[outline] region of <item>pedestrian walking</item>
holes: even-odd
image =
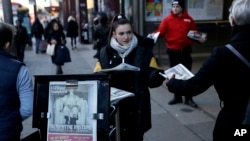
[[[73,50],[77,48],[76,45],[76,39],[78,35],[78,23],[77,23],[75,18],[73,16],[69,16],[68,18],[68,22],[66,31],[66,33],[67,31],[66,36],[70,38],[71,44],[72,51]]]
[[[191,44],[192,45],[194,41],[186,36],[190,30],[198,31],[195,23],[193,19],[187,12],[185,9],[185,0],[172,0],[172,7],[169,15],[164,18],[161,22],[158,28],[155,32],[160,32],[159,38],[165,37],[165,45],[167,49],[167,53],[169,57],[169,61],[170,67],[172,67],[180,63],[182,63],[185,67],[191,71],[192,67],[192,60],[191,56],[192,50]],[[195,108],[198,106],[193,100],[192,96],[185,96],[185,101],[184,103],[190,106]],[[167,104],[171,105],[179,103],[182,103],[182,98],[179,93],[173,96],[175,97]]]
[[[240,129],[245,116],[248,103],[250,97],[249,93],[249,83],[243,80],[250,80],[249,67],[240,59],[232,52],[226,46],[230,45],[244,57],[246,61],[250,62],[250,43],[249,39],[250,31],[250,0],[234,0],[229,11],[229,19],[232,29],[232,37],[230,41],[224,45],[217,46],[213,48],[211,54],[198,71],[195,76],[187,80],[179,80],[174,78],[174,75],[169,81],[165,81],[169,91],[176,94],[190,96],[195,96],[201,94],[209,88],[209,87],[214,86],[215,89],[221,102],[221,109],[216,120],[213,133],[213,141],[224,141],[228,140],[237,141],[244,139],[244,136],[240,136],[236,137],[235,136],[236,129]],[[250,141],[250,135],[245,136],[247,138],[246,141]]]
[[[0,75],[1,73],[0,82],[0,108],[1,106],[0,113],[0,141],[20,141],[21,133],[23,129],[22,121],[23,121],[32,115],[33,109],[33,92],[34,94],[32,76],[26,66],[21,62],[16,59],[10,52],[12,45],[13,38],[15,34],[15,27],[9,24],[2,22],[0,24]]]
[[[47,40],[49,34],[53,26],[53,23],[56,22],[59,24],[59,30],[62,30],[63,32],[64,29],[62,24],[60,20],[58,19],[60,18],[55,18],[53,19],[46,24],[44,31],[44,38]]]
[[[51,56],[52,62],[53,63],[57,66],[56,70],[56,74],[63,74],[62,66],[64,65],[64,62],[57,63],[59,62],[55,61],[55,60],[58,56],[62,56],[62,54],[58,54],[57,50],[62,46],[65,46],[66,42],[65,35],[63,31],[63,28],[60,28],[60,23],[56,20],[55,20],[51,22],[52,27],[50,31],[49,31],[47,40],[48,44],[54,44],[55,46],[55,51],[54,55]]]
[[[43,37],[44,29],[42,23],[41,23],[39,18],[36,18],[35,22],[33,24],[31,29],[32,33],[32,34],[35,38],[35,50],[38,55],[39,52],[39,46],[41,41]]]
[[[107,45],[109,31],[110,29],[108,23],[108,17],[106,13],[102,12],[98,14],[99,16],[99,24],[95,27],[93,36],[94,40],[94,44],[96,51],[96,55],[95,53],[94,58],[99,58],[100,54],[100,52],[101,48],[105,46],[106,45]]]
[[[19,61],[23,62],[24,60],[25,52],[25,48],[29,46],[29,39],[28,35],[27,30],[22,24],[22,20],[20,19],[18,19],[14,22],[16,22],[16,33],[14,39],[14,45],[16,50],[17,58]]]

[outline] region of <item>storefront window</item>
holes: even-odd
[[[194,19],[195,20],[222,20],[223,18],[223,5],[224,1],[222,0],[187,0],[186,7],[188,12]],[[146,0],[145,5],[145,21],[148,22],[160,22],[162,19],[163,18],[168,15],[171,10],[172,4],[172,0]]]
[[[162,10],[169,10],[170,7],[165,7],[165,6],[169,6],[169,4],[168,4],[164,6],[164,1],[165,0],[146,0],[145,7],[145,20],[148,21],[161,21],[162,18],[166,15],[164,11]],[[167,3],[171,3],[171,0],[167,0],[170,1]]]
[[[123,1],[124,3],[124,13],[127,18],[131,21],[132,24],[133,22],[133,11],[132,0],[125,0]]]

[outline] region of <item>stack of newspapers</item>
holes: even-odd
[[[203,32],[198,31],[190,30],[187,35],[188,37],[194,40],[198,40],[198,41],[202,40],[206,40],[207,36],[207,34]]]
[[[135,66],[133,66],[129,64],[122,62],[124,63],[122,63],[115,67],[107,69],[103,69],[99,71],[101,72],[105,72],[120,71],[140,71],[140,68],[139,68]]]
[[[111,87],[110,90],[110,99],[111,103],[112,101],[124,99],[124,98],[134,96],[134,93],[133,93],[123,90],[113,87]]]

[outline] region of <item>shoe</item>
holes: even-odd
[[[197,108],[199,106],[191,99],[187,100],[185,100],[184,104],[185,102],[185,104],[190,106],[194,108]]]
[[[178,98],[174,97],[171,101],[170,100],[168,104],[170,105],[179,104],[177,103],[182,103],[182,98]]]
[[[56,74],[63,74],[62,67],[61,66],[57,66],[56,70]]]

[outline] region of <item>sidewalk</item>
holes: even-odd
[[[152,128],[145,135],[145,141],[167,141],[165,140],[174,141],[212,141],[212,132],[216,116],[220,108],[219,105],[219,101],[215,91],[213,87],[209,88],[204,94],[194,97],[194,101],[198,104],[199,108],[194,109],[184,104],[179,104],[171,106],[167,104],[170,99],[172,99],[173,95],[169,93],[165,86],[162,85],[161,87],[150,89],[151,93],[152,121]],[[96,61],[93,57],[95,50],[93,50],[91,44],[78,44],[78,48],[72,51],[69,45],[70,50],[72,59],[72,63],[66,63],[63,67],[64,74],[87,74],[92,73],[95,65]],[[34,49],[30,49],[25,51],[25,57],[24,61],[27,66],[33,75],[50,74],[55,74],[56,68],[51,62],[50,56],[43,54],[35,54]],[[23,122],[24,128],[22,134],[22,138],[23,138],[37,130],[32,128],[32,117]],[[195,73],[200,66],[202,62],[202,60],[198,61],[195,61],[193,65],[193,72]],[[163,69],[167,69],[169,66],[161,66]]]

